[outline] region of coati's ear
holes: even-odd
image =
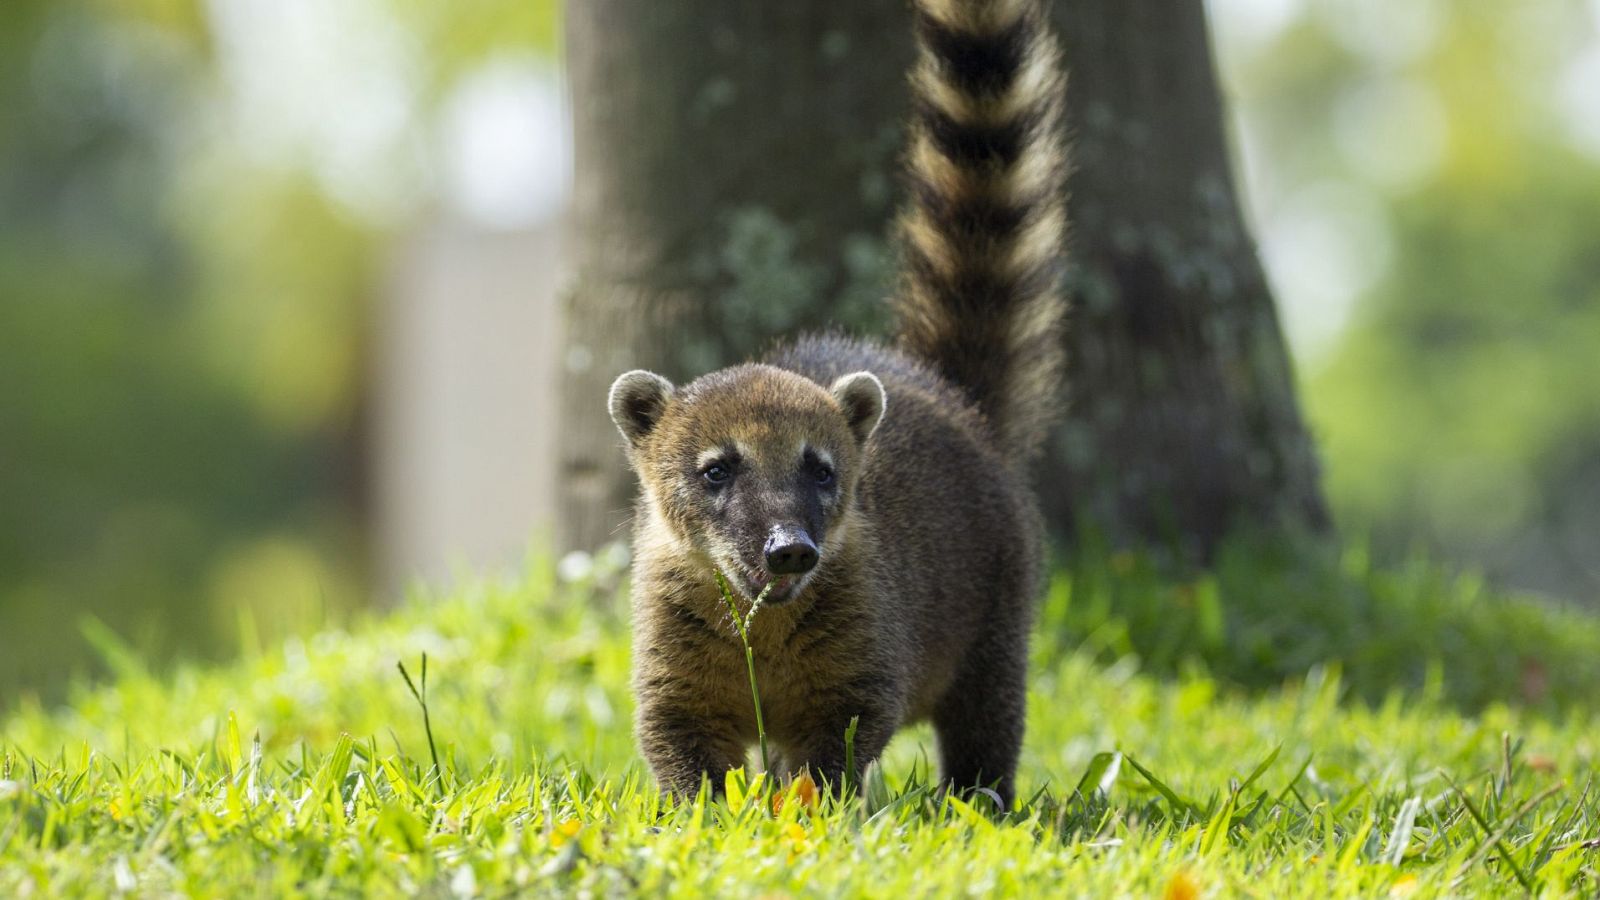
[[[871,373],[863,371],[842,376],[832,384],[831,393],[844,412],[847,422],[859,443],[865,444],[882,419],[886,405],[886,393],[879,379]]]
[[[608,401],[610,416],[631,447],[636,448],[657,424],[675,390],[673,384],[665,378],[645,370],[633,370],[619,376],[610,389]]]

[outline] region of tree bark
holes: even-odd
[[[577,279],[567,302],[560,535],[565,547],[591,548],[618,535],[632,487],[603,401],[613,377],[641,366],[680,380],[746,357],[772,339],[832,323],[881,334],[883,293],[891,288],[884,240],[899,188],[896,174],[911,46],[909,10],[899,1],[748,3],[734,0],[586,0],[568,6],[568,52],[575,111]],[[1205,14],[1200,0],[1057,0],[1054,17],[1065,49],[1073,156],[1069,413],[1046,452],[1040,499],[1058,535],[1088,526],[1117,542],[1171,540],[1202,559],[1222,535],[1240,526],[1327,525],[1315,455],[1297,406],[1291,369],[1271,296],[1235,194]]]
[[[904,73],[910,58],[906,12],[898,2],[749,2],[742,0],[585,0],[567,5],[568,53],[575,122],[577,276],[566,304],[559,534],[564,547],[591,548],[618,536],[632,486],[605,403],[609,383],[622,371],[643,366],[679,381],[745,358],[776,337],[830,325],[877,330],[891,273],[884,232],[896,195],[895,167],[905,111]]]
[[[1054,15],[1069,70],[1068,103],[1075,173],[1070,182],[1069,216],[1073,229],[1069,286],[1074,310],[1068,331],[1070,412],[1047,451],[1041,501],[1057,533],[1088,527],[1115,541],[1175,542],[1189,555],[1204,559],[1222,536],[1239,527],[1324,529],[1329,524],[1315,452],[1298,407],[1291,366],[1268,285],[1238,201],[1205,11],[1201,0],[1058,0]]]

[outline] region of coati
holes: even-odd
[[[747,603],[770,589],[750,634],[775,770],[810,774],[836,786],[846,774],[846,727],[855,718],[854,761],[858,768],[875,759],[902,725],[930,718],[936,730],[943,782],[958,788],[990,787],[1009,805],[1024,727],[1027,645],[1032,607],[1041,584],[1041,526],[1026,474],[1049,422],[1062,369],[1060,269],[1065,227],[1061,128],[1063,77],[1041,0],[914,0],[917,57],[906,165],[909,199],[898,223],[903,272],[891,303],[898,323],[894,346],[833,336],[801,338],[758,361],[713,372],[680,387],[646,370],[623,373],[610,390],[609,408],[643,488],[636,512],[632,599],[638,741],[663,789],[692,797],[706,775],[719,787],[725,770],[742,765],[756,730],[744,653],[712,572],[720,572]]]

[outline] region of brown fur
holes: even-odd
[[[662,786],[682,797],[744,762],[756,729],[742,646],[712,574],[720,570],[748,603],[769,580],[775,589],[750,630],[767,729],[782,771],[807,770],[834,785],[846,775],[844,735],[851,718],[858,719],[854,759],[871,763],[902,725],[931,718],[938,736],[943,779],[960,787],[993,786],[1009,805],[1023,732],[1028,628],[1041,574],[1041,528],[1024,475],[1059,378],[1059,352],[1043,347],[1057,336],[1063,307],[1053,285],[1062,231],[1056,59],[1035,0],[921,0],[917,11],[924,56],[914,77],[920,108],[908,161],[916,199],[904,220],[908,270],[900,299],[901,350],[834,337],[804,339],[754,363],[714,372],[680,388],[648,372],[628,372],[612,387],[611,407],[643,486],[636,519],[633,600],[637,730],[642,750]],[[808,535],[818,551],[815,569],[790,576],[762,550],[780,535]]]

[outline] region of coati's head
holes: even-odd
[[[884,413],[886,400],[882,383],[868,372],[842,376],[827,389],[795,373],[765,365],[742,365],[708,374],[681,388],[643,369],[625,373],[612,386],[609,402],[611,416],[628,443],[629,457],[648,497],[677,538],[726,575],[734,588],[752,598],[773,581],[767,602],[778,603],[796,596],[815,568],[828,564],[830,541],[849,517],[866,445]]]

